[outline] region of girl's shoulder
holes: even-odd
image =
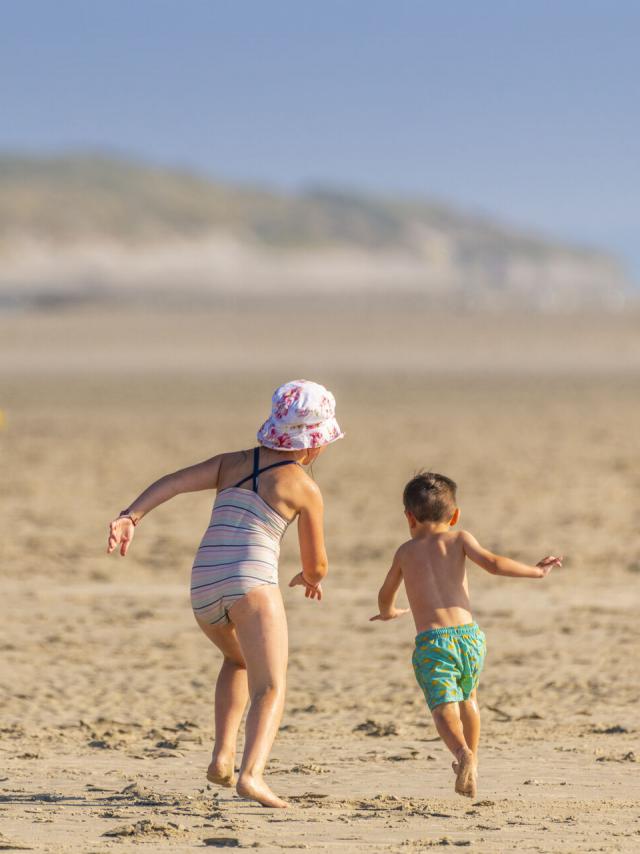
[[[236,450],[219,453],[219,456],[222,464],[225,464],[230,467],[236,465],[248,464],[251,458],[251,453],[247,450]]]
[[[321,489],[313,478],[300,466],[283,467],[283,474],[287,481],[288,490],[297,513],[304,509],[313,511],[322,509],[323,505],[323,501]],[[288,474],[284,474],[288,470]]]
[[[218,455],[219,464],[218,489],[228,488],[244,477],[251,473],[252,465],[251,453],[247,450],[237,450],[233,451],[223,452]]]

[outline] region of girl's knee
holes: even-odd
[[[275,702],[283,698],[285,693],[285,686],[284,682],[272,681],[255,686],[250,689],[250,696],[251,702],[268,701]]]

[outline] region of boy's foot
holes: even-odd
[[[458,775],[457,774],[459,769],[459,764],[455,759],[452,763],[452,767],[454,774]],[[477,773],[478,764],[476,760],[475,762],[476,772]]]
[[[219,760],[212,760],[207,770],[206,777],[209,782],[228,788],[232,787],[235,783],[235,778],[233,765],[233,761],[226,763]]]
[[[462,748],[457,755],[457,761],[453,763],[454,772],[456,773],[455,791],[459,794],[466,797],[473,798],[477,797],[477,774],[473,754],[470,750]]]
[[[452,768],[453,772],[457,775],[459,768],[459,764],[455,759],[452,763]],[[476,760],[476,774],[478,765]]]
[[[261,778],[257,778],[246,775],[241,775],[236,786],[236,791],[240,796],[254,800],[266,807],[273,808],[286,808],[290,806],[287,802],[276,796]]]

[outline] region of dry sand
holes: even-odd
[[[429,337],[407,340],[388,318],[340,317],[328,357],[323,352],[323,323],[290,312],[266,332],[257,321],[200,314],[171,323],[165,318],[73,315],[0,318],[0,401],[7,423],[0,433],[3,620],[0,625],[0,850],[103,852],[141,850],[182,852],[205,847],[258,847],[264,850],[419,851],[451,845],[479,852],[640,851],[638,685],[640,544],[637,525],[640,411],[637,337],[631,320],[561,322],[540,342],[543,321],[520,323],[514,344],[506,319],[441,319]],[[288,812],[268,811],[205,783],[212,733],[212,697],[219,656],[192,621],[188,591],[191,560],[210,511],[212,494],[184,495],[145,518],[126,560],[104,555],[107,521],[155,476],[239,444],[249,446],[273,385],[299,373],[332,385],[347,438],[319,460],[314,473],[325,494],[331,571],[323,603],[311,603],[284,584],[297,571],[295,531],[289,532],[280,567],[291,632],[290,686],[284,719],[269,769],[271,785],[295,804]],[[378,587],[394,548],[406,535],[399,497],[405,479],[424,465],[457,478],[464,525],[488,546],[533,561],[549,551],[566,553],[566,567],[542,582],[497,579],[470,569],[476,616],[488,636],[489,654],[479,693],[484,723],[479,796],[474,803],[454,795],[449,755],[438,740],[411,671],[412,623],[370,624]],[[294,364],[286,328],[298,339],[307,338]],[[501,371],[496,349],[511,352],[510,370]],[[415,316],[404,326],[414,333],[421,326]]]

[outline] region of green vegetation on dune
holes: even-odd
[[[402,218],[381,205],[319,193],[292,197],[251,188],[232,187],[182,172],[157,169],[130,161],[86,156],[38,159],[6,157],[0,158],[0,233],[22,231],[61,240],[97,235],[130,241],[169,236],[192,237],[220,229],[262,242],[285,246],[341,242],[370,244],[395,242],[402,238]]]
[[[163,171],[129,161],[99,157],[70,156],[51,159],[0,157],[0,232],[19,231],[65,240],[97,235],[127,240],[147,239],[169,234],[191,236],[225,224],[239,228],[247,219],[246,212],[264,204],[262,194],[228,189],[183,173]]]
[[[421,229],[445,234],[455,239],[463,256],[485,251],[515,250],[534,254],[570,251],[582,254],[589,251],[563,245],[501,227],[484,218],[465,215],[443,205],[422,201],[379,198],[338,190],[320,188],[289,195],[257,188],[227,185],[181,171],[155,168],[135,161],[103,156],[73,155],[48,158],[0,155],[0,238],[18,232],[64,241],[93,237],[108,237],[128,243],[170,237],[192,238],[218,230],[261,243],[282,247],[317,247],[340,244],[372,248],[415,248],[420,242]]]
[[[386,197],[324,187],[288,193],[250,186],[234,186],[175,169],[162,169],[128,159],[94,155],[70,155],[50,158],[0,155],[0,301],[13,305],[40,299],[77,299],[97,294],[102,299],[119,287],[148,300],[150,291],[180,299],[181,290],[207,298],[233,293],[344,295],[408,293],[474,309],[481,307],[525,306],[537,308],[618,307],[626,301],[630,288],[618,261],[605,253],[574,246],[509,227],[429,200]]]

